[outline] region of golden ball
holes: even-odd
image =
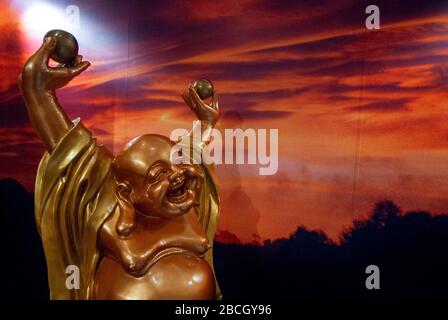
[[[76,39],[72,34],[68,32],[63,30],[59,30],[55,29],[50,31],[45,34],[44,39],[50,36],[51,37],[55,38],[56,42],[56,46],[54,52],[50,58],[55,61],[66,66],[71,66],[78,54],[78,43]]]
[[[194,82],[193,86],[195,90],[198,94],[201,99],[206,99],[213,96],[214,89],[211,81],[207,79],[201,79]]]

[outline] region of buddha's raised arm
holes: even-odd
[[[51,152],[60,140],[71,127],[72,123],[67,116],[58,102],[55,92],[56,90],[65,86],[75,77],[91,66],[89,62],[82,62],[82,56],[77,56],[73,67],[51,67],[48,65],[49,59],[55,49],[56,41],[53,37],[47,37],[42,45],[27,61],[19,77],[18,81],[27,109],[29,117],[36,132],[46,147],[47,151]]]
[[[183,93],[182,96],[185,102],[189,107],[195,114],[200,122],[196,123],[201,126],[202,142],[206,144],[210,142],[212,130],[216,124],[219,119],[220,115],[218,100],[218,94],[215,92],[213,92],[212,100],[212,104],[206,104],[199,96],[191,84],[188,91]],[[193,130],[189,135],[192,135]]]

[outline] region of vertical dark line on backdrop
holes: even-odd
[[[357,184],[359,175],[360,155],[360,145],[361,139],[362,119],[361,120],[362,113],[361,107],[362,108],[364,88],[365,84],[366,60],[366,38],[365,41],[361,41],[363,47],[362,50],[362,59],[363,61],[361,73],[360,87],[360,91],[358,99],[358,103],[356,117],[356,133],[354,162],[353,181],[352,190],[351,213],[351,220],[353,221],[355,217],[355,207],[357,188]]]
[[[129,9],[133,6],[133,2],[132,0],[128,0],[127,3],[127,55],[126,63],[125,84],[125,97],[124,108],[125,106],[125,109],[129,102],[129,84],[128,86],[129,78],[129,71],[130,49],[130,29],[131,25],[130,16],[131,9]],[[127,128],[127,122],[126,124],[126,130]]]

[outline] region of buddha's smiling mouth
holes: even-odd
[[[173,203],[180,203],[184,201],[188,198],[188,188],[185,182],[185,178],[183,177],[179,177],[172,183],[170,183],[170,185],[167,191],[166,196],[168,200],[169,201]]]

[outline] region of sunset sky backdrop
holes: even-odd
[[[63,12],[68,5],[77,5],[80,10],[80,28],[67,29],[77,37],[84,59],[92,62],[92,66],[58,94],[60,102],[71,118],[81,117],[100,142],[117,152],[133,137],[146,133],[169,134],[175,128],[191,128],[194,116],[179,96],[193,80],[204,77],[211,79],[219,93],[222,116],[220,128],[279,128],[279,171],[273,176],[258,176],[258,165],[219,165],[217,171],[221,188],[222,210],[219,228],[221,241],[230,240],[231,233],[244,242],[287,236],[300,225],[324,230],[334,239],[352,220],[369,212],[375,202],[387,198],[393,200],[405,210],[422,209],[437,213],[448,212],[448,35],[448,3],[444,1],[364,1],[354,0],[302,1],[235,0],[227,1],[85,1],[44,1],[0,0],[0,178],[13,177],[32,190],[39,160],[44,150],[32,129],[16,84],[17,77],[25,61],[40,46],[44,32],[60,26],[52,26],[53,12]],[[365,29],[365,9],[370,3],[380,7],[381,30]]]

